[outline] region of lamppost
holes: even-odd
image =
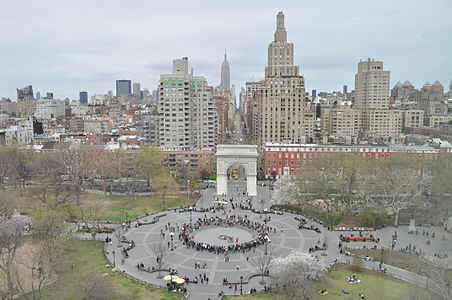
[[[267,234],[264,238],[265,244],[265,255],[269,254],[268,253],[267,249],[268,251],[268,245],[267,247],[268,243],[268,236]]]
[[[113,263],[113,267],[115,267],[115,252],[114,249],[112,252],[113,256],[113,260],[114,258]]]
[[[174,249],[173,244],[173,239],[174,233],[172,232],[170,233],[171,245],[171,251],[175,250]]]
[[[382,246],[381,251],[381,258],[380,265],[380,269],[382,269],[384,257],[384,249]]]
[[[190,223],[192,223],[192,215],[193,207],[191,207],[189,208],[190,214]]]
[[[187,200],[189,203],[190,199],[190,180],[187,180]]]
[[[240,280],[241,284],[240,289],[240,294],[243,295],[243,276],[240,276]]]

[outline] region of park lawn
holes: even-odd
[[[363,269],[361,272],[352,271],[349,266],[343,265],[338,265],[326,275],[326,281],[317,283],[317,290],[325,288],[330,292],[325,295],[315,294],[313,299],[318,300],[327,299],[359,299],[359,293],[364,294],[366,299],[375,300],[385,299],[390,300],[394,299],[401,300],[411,300],[413,295],[419,296],[419,299],[432,300],[437,298],[426,290],[397,279],[392,278],[379,273]],[[229,296],[225,298],[228,300],[247,300],[251,299],[274,300],[278,298],[273,294],[259,294],[257,295],[235,296]],[[346,279],[352,275],[357,277],[362,281],[358,284],[350,284]],[[349,292],[349,294],[344,294],[342,290]]]
[[[127,278],[118,273],[113,273],[110,267],[106,267],[107,262],[103,254],[103,243],[98,242],[94,245],[91,241],[79,241],[71,240],[69,243],[71,250],[68,258],[69,265],[74,264],[73,269],[69,267],[67,271],[54,283],[45,288],[43,299],[54,300],[79,300],[83,296],[80,292],[84,277],[88,274],[93,273],[101,275],[107,273],[105,277],[108,281],[110,286],[115,290],[121,299],[127,296],[137,300],[146,300],[150,299],[157,300],[178,300],[182,298],[182,294],[178,294],[147,286]]]
[[[257,294],[255,295],[234,296],[226,296],[221,299],[228,300],[248,300],[252,299],[259,300],[273,300],[277,298],[272,294]]]
[[[163,204],[162,197],[154,195],[152,196],[138,196],[134,197],[109,195],[107,196],[83,192],[81,196],[81,204],[88,207],[93,206],[97,201],[102,208],[101,216],[104,221],[119,222],[123,222],[127,219],[133,219],[148,213],[158,212],[163,210]],[[16,199],[17,210],[21,213],[30,215],[35,204],[40,202],[32,196],[34,190],[30,189],[20,190],[22,189],[8,189],[7,192],[13,194]],[[166,208],[171,208],[183,206],[194,206],[199,197],[199,193],[192,193],[189,199],[185,196],[178,193],[165,196],[165,204]],[[71,203],[65,206],[70,216],[75,216],[76,209],[72,201]],[[48,198],[52,199],[52,192],[48,190]]]
[[[366,299],[398,299],[396,300],[412,299],[413,295],[422,296],[421,299],[437,299],[431,293],[424,289],[400,280],[392,278],[383,274],[368,270],[362,269],[360,272],[352,271],[349,266],[339,265],[327,274],[328,282],[327,281],[328,286],[327,290],[332,292],[326,295],[321,295],[317,294],[315,299],[327,299],[331,298],[350,299],[359,299],[358,293],[365,294]],[[358,284],[350,284],[346,279],[352,275],[354,275],[362,281]],[[350,293],[351,294],[343,294],[342,289]],[[319,289],[324,285],[319,284]]]
[[[157,196],[139,196],[135,197],[121,196],[106,196],[87,193],[82,194],[82,204],[87,206],[92,205],[97,200],[99,200],[103,209],[103,214],[102,218],[106,221],[118,222],[122,222],[128,219],[133,219],[148,213],[158,212],[163,210],[163,202],[161,197]],[[193,194],[189,200],[186,196],[181,198],[180,195],[170,195],[165,197],[165,204],[166,208],[173,208],[183,206],[194,206],[194,205],[198,198],[198,194]]]

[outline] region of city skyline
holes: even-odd
[[[5,59],[0,62],[0,96],[16,100],[16,89],[32,84],[36,92],[54,92],[56,98],[78,98],[79,91],[86,91],[91,95],[114,90],[115,80],[126,78],[141,83],[142,88],[156,89],[159,75],[170,72],[172,58],[188,56],[196,73],[205,77],[209,85],[216,86],[220,84],[224,47],[228,48],[228,60],[231,66],[231,83],[242,88],[246,81],[264,79],[263,68],[266,64],[266,47],[274,30],[273,16],[279,11],[285,12],[290,41],[295,44],[294,59],[306,81],[306,90],[328,91],[341,90],[345,83],[353,90],[356,63],[369,57],[384,61],[386,69],[391,71],[391,87],[398,81],[410,80],[419,89],[425,82],[438,80],[447,88],[452,77],[452,63],[447,56],[447,50],[452,44],[446,36],[452,29],[447,13],[452,6],[448,1],[437,1],[435,6],[424,3],[408,6],[404,1],[397,3],[386,1],[377,7],[373,4],[363,5],[358,1],[327,4],[330,9],[322,11],[323,5],[309,1],[302,5],[293,1],[278,5],[265,1],[256,7],[249,3],[242,3],[239,11],[233,4],[213,4],[205,1],[183,2],[173,8],[157,2],[145,3],[134,1],[124,4],[116,2],[82,2],[63,4],[50,2],[5,3],[0,24],[4,45],[0,52]],[[121,19],[115,18],[115,22],[107,22],[121,10]],[[185,9],[193,9],[189,17],[182,15]],[[80,16],[90,21],[81,23]],[[428,22],[417,22],[424,19],[429,15]],[[15,18],[19,13],[23,18]],[[195,6],[203,9],[194,10]]]

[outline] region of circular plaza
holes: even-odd
[[[255,265],[260,255],[266,255],[274,257],[286,256],[293,251],[300,251],[315,256],[327,265],[337,260],[350,264],[351,259],[345,255],[350,249],[357,248],[393,249],[403,251],[409,251],[416,247],[416,253],[421,251],[424,258],[438,256],[439,249],[451,256],[450,242],[451,236],[440,227],[420,228],[415,234],[406,226],[382,228],[376,231],[363,229],[331,231],[313,220],[287,212],[270,211],[270,189],[263,185],[257,185],[257,196],[249,197],[243,192],[246,188],[246,180],[230,180],[227,196],[217,196],[214,188],[205,188],[201,197],[192,209],[183,208],[170,210],[143,217],[127,225],[123,235],[113,234],[111,243],[106,244],[106,257],[119,271],[136,280],[166,289],[172,280],[183,282],[179,287],[189,292],[189,299],[209,300],[218,299],[218,294],[237,295],[255,290],[259,292],[265,289],[265,285],[260,284],[259,268]],[[417,275],[385,265],[394,276],[422,285],[425,279]],[[365,267],[378,270],[381,266],[378,261],[365,261]],[[346,239],[354,239],[352,244]],[[253,212],[250,207],[259,210]],[[432,238],[433,233],[438,237]]]
[[[166,288],[168,283],[163,276],[177,272],[177,276],[186,280],[184,287],[198,299],[215,299],[219,293],[232,294],[248,293],[252,288],[261,291],[264,287],[252,276],[260,273],[253,262],[257,255],[266,253],[273,256],[284,256],[295,250],[309,253],[311,249],[322,244],[326,241],[338,243],[339,239],[336,235],[314,221],[306,220],[305,227],[300,229],[300,217],[290,213],[260,213],[249,210],[250,206],[257,207],[270,206],[269,187],[258,186],[261,197],[248,197],[241,192],[245,185],[244,181],[236,180],[230,186],[231,192],[226,197],[220,197],[224,204],[218,206],[214,203],[218,198],[214,189],[205,189],[201,198],[193,210],[183,209],[170,210],[141,218],[131,224],[122,237],[122,242],[118,240],[116,235],[106,249],[109,260],[121,271],[134,278],[144,282]],[[329,251],[335,251],[333,248],[311,253],[328,260],[334,260],[334,255],[329,256]],[[124,253],[123,248],[130,248]],[[317,230],[310,230],[311,226]],[[158,269],[164,270],[158,273]]]

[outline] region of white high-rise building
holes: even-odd
[[[372,109],[389,109],[389,88],[390,72],[383,70],[383,62],[368,58],[368,61],[360,61],[358,65],[358,71],[355,77],[355,108],[367,110]]]
[[[173,61],[173,73],[160,75],[159,94],[157,105],[160,116],[159,129],[159,145],[167,149],[180,150],[194,150],[214,147],[217,143],[218,136],[217,129],[218,124],[216,107],[212,97],[211,88],[207,86],[206,78],[188,73],[188,57],[181,58]]]
[[[383,69],[383,62],[368,58],[368,61],[360,61],[358,64],[358,71],[355,77],[355,108],[359,109],[363,111],[363,123],[362,125],[364,136],[371,139],[387,141],[390,137],[401,133],[402,129],[402,116],[400,111],[389,110],[389,90],[390,72]]]

